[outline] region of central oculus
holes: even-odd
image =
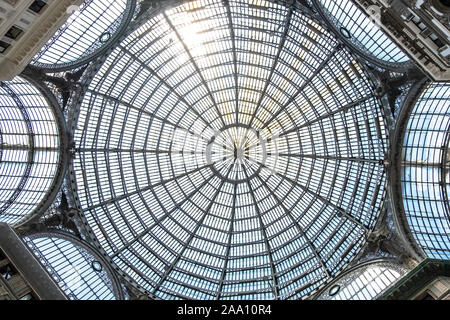
[[[241,183],[253,178],[266,166],[267,152],[267,140],[263,139],[258,131],[250,127],[243,124],[234,124],[225,127],[215,133],[207,145],[206,150],[206,155],[207,163],[211,165],[213,172],[223,179],[232,182]]]

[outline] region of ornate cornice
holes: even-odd
[[[450,276],[450,261],[446,260],[426,259],[393,286],[380,296],[378,300],[406,300],[414,298],[424,287],[440,276]]]

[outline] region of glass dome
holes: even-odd
[[[365,234],[372,229],[379,213],[385,190],[384,155],[387,145],[383,111],[365,71],[348,49],[340,45],[336,37],[299,6],[267,1],[187,1],[157,14],[139,26],[112,51],[79,98],[78,112],[73,120],[77,153],[71,169],[74,190],[79,206],[101,245],[116,265],[156,297],[167,299],[291,299],[302,298],[339,273],[353,258],[365,241]]]

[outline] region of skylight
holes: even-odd
[[[409,57],[382,31],[380,27],[376,24],[351,1],[347,0],[314,0],[322,5],[326,11],[330,20],[338,27],[338,31],[346,38],[356,44],[356,46],[380,60],[393,63],[403,63],[409,61]]]
[[[114,49],[90,82],[78,108],[75,136],[77,152],[73,165],[74,181],[73,188],[79,199],[79,206],[100,243],[115,264],[151,293],[163,299],[291,299],[305,297],[326,280],[338,274],[355,255],[365,240],[365,234],[373,227],[383,201],[385,174],[382,162],[387,145],[382,109],[363,68],[351,53],[329,32],[300,7],[291,7],[267,1],[191,1],[155,15],[138,27]]]
[[[403,205],[410,229],[413,235],[429,257],[446,260],[450,259],[450,211],[448,197],[450,190],[449,164],[450,156],[449,150],[450,138],[449,130],[450,120],[450,106],[448,102],[450,98],[450,85],[443,83],[431,83],[425,88],[413,108],[407,127],[403,143],[402,186]]]
[[[34,212],[44,199],[53,185],[59,167],[59,135],[57,123],[52,108],[49,103],[39,90],[26,80],[17,76],[13,81],[0,82],[0,221],[12,224],[18,223]]]

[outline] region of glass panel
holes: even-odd
[[[398,63],[405,62],[409,60],[408,56],[375,24],[350,0],[318,0],[323,6],[334,22],[340,29],[343,35],[350,39],[363,49],[377,58],[385,61]]]
[[[74,62],[80,58],[87,55],[99,48],[111,38],[123,18],[123,14],[127,5],[128,0],[117,0],[113,1],[107,0],[87,0],[79,6],[70,6],[68,10],[73,12],[67,21],[46,44],[43,48],[33,59],[32,63],[48,65],[56,65]]]
[[[448,196],[450,188],[449,170],[450,162],[449,144],[450,140],[450,85],[445,83],[432,83],[423,91],[414,108],[408,123],[403,143],[402,190],[404,208],[411,232],[429,257],[444,260],[450,259],[450,218]]]
[[[58,285],[66,294],[72,300],[116,300],[111,281],[103,270],[102,266],[95,256],[83,247],[71,241],[53,235],[43,236],[38,235],[36,236],[28,237],[24,239],[30,248],[47,269]]]
[[[322,26],[297,9],[266,1],[204,1],[198,0],[175,7],[151,18],[129,36],[112,52],[90,84],[82,102],[75,136],[78,152],[74,164],[80,202],[84,213],[99,240],[114,262],[145,288],[160,298],[231,299],[296,299],[309,294],[329,277],[337,273],[360,250],[367,229],[372,227],[381,206],[385,183],[382,161],[386,150],[386,134],[380,102],[373,94],[370,83],[356,59]]]
[[[0,221],[12,224],[18,222],[33,211],[40,203],[51,187],[58,169],[59,159],[59,138],[58,127],[52,109],[42,94],[26,80],[17,77],[12,81],[0,82]]]

